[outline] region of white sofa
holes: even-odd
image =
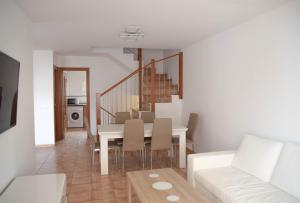
[[[212,203],[300,203],[300,145],[288,143],[284,143],[251,135],[246,135],[237,151],[228,151],[193,154],[188,156],[188,180],[191,185],[206,196]]]

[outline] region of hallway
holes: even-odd
[[[101,176],[99,169],[99,155],[96,156],[94,167],[91,163],[91,156],[89,146],[87,142],[85,131],[71,131],[66,133],[66,138],[59,142],[57,142],[55,147],[36,148],[36,174],[55,173],[65,173],[67,176],[67,190],[69,203],[75,202],[90,203],[120,203],[127,202],[127,190],[126,173],[122,172],[120,164],[118,166],[114,163],[113,156],[110,155],[109,166],[111,170],[111,174],[106,176]],[[138,156],[133,155],[128,153],[126,157],[126,170],[141,170],[142,168]],[[161,168],[170,167],[168,160],[167,162],[166,156],[161,156],[158,161],[154,161],[154,168]],[[174,168],[179,174],[185,177],[186,173],[185,170]],[[133,197],[134,202],[139,202],[136,197]],[[147,164],[147,168],[149,169],[149,164]]]

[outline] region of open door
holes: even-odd
[[[55,111],[55,139],[56,141],[64,139],[65,135],[65,124],[66,110],[65,91],[65,80],[63,72],[63,70],[59,68],[55,67],[54,68],[54,101],[55,107],[54,105]]]

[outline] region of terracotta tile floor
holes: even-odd
[[[116,203],[127,202],[127,192],[126,173],[121,170],[121,165],[115,165],[113,157],[111,153],[109,163],[110,174],[105,176],[100,176],[99,157],[96,154],[95,163],[92,167],[90,150],[88,145],[85,131],[69,131],[63,141],[57,142],[55,147],[39,148],[36,149],[36,174],[55,173],[65,173],[67,176],[67,190],[69,203],[75,202],[90,203]],[[128,153],[125,158],[126,162],[126,171],[137,170],[142,170],[140,159],[138,154],[132,154]],[[161,168],[170,167],[170,163],[165,153],[160,153],[159,156],[154,154],[153,168]],[[186,170],[176,168],[177,163],[172,166],[178,173],[184,177],[186,176]],[[150,169],[149,158],[145,168]],[[133,196],[133,202],[139,202],[137,197]]]

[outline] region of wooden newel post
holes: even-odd
[[[139,87],[139,110],[142,110],[142,71],[139,71],[139,85],[138,83]],[[143,66],[142,59],[142,48],[138,48],[138,57],[139,67],[141,70]]]
[[[100,103],[100,99],[101,97],[100,93],[96,93],[96,114],[97,118],[96,133],[97,131],[96,138],[98,143],[100,139],[98,132],[98,125],[101,125],[101,114]]]
[[[156,94],[156,72],[155,61],[153,58],[151,61],[151,111],[154,112],[155,110]]]
[[[97,125],[100,125],[101,123],[101,117],[100,102],[100,94],[98,93],[96,93],[96,109],[97,121]]]
[[[183,52],[180,52],[179,55],[179,98],[182,99],[183,97]]]

